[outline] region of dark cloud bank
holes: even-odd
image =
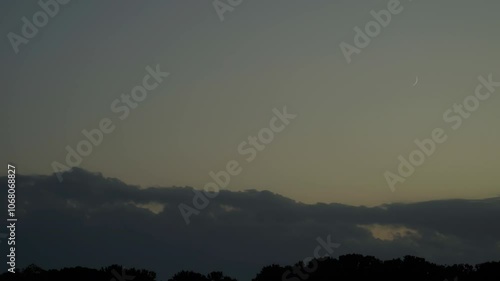
[[[64,174],[64,181],[60,184],[56,176],[17,176],[17,266],[21,267],[34,263],[44,268],[58,268],[75,265],[97,267],[113,264],[156,270],[160,279],[167,279],[182,269],[207,273],[214,270],[223,270],[226,274],[243,280],[252,278],[264,265],[275,263],[287,265],[311,256],[318,243],[316,239],[320,237],[325,240],[330,235],[333,242],[340,243],[333,256],[354,253],[372,255],[384,259],[413,255],[423,257],[430,261],[443,264],[462,263],[477,263],[500,259],[500,197],[481,200],[445,200],[406,204],[390,204],[377,207],[356,207],[339,204],[303,204],[267,191],[248,190],[243,192],[221,191],[200,214],[191,217],[191,223],[187,226],[177,206],[182,202],[191,205],[194,193],[191,187],[153,188],[141,189],[111,178],[79,169]],[[6,252],[7,243],[1,243],[2,252]]]

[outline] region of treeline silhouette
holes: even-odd
[[[336,281],[353,280],[416,281],[500,281],[500,262],[490,262],[474,265],[465,264],[447,265],[439,265],[429,262],[422,258],[411,256],[406,256],[402,259],[397,259],[382,261],[372,256],[366,256],[355,254],[341,256],[337,259],[332,258],[316,259],[310,261],[306,264],[299,262],[292,266],[269,265],[262,268],[252,281]],[[45,270],[35,265],[31,265],[23,269],[17,269],[15,274],[7,272],[0,275],[0,280],[53,281],[63,280],[80,281],[156,281],[156,273],[145,269],[126,269],[118,265],[114,265],[98,269],[92,269],[79,267]],[[221,272],[212,272],[206,275],[190,271],[180,271],[172,276],[168,281],[237,281],[237,279],[226,276]]]

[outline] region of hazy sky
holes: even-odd
[[[498,35],[500,1],[401,1],[403,12],[392,16],[391,22],[348,64],[338,45],[342,42],[354,44],[355,26],[362,27],[373,19],[369,11],[386,9],[388,1],[244,1],[221,20],[210,1],[180,1],[73,1],[60,7],[60,11],[26,44],[21,44],[16,55],[7,35],[10,31],[21,35],[22,17],[31,18],[40,8],[36,1],[4,1],[0,2],[1,64],[0,82],[4,87],[1,94],[2,162],[14,162],[21,174],[52,174],[52,161],[65,162],[67,144],[73,147],[84,138],[81,131],[97,128],[101,118],[110,118],[116,126],[79,166],[139,186],[190,186],[201,188],[210,181],[209,172],[222,170],[231,159],[242,163],[242,173],[230,179],[229,190],[266,189],[303,202],[338,202],[357,205],[445,198],[481,198],[499,195],[500,88],[454,132],[442,118],[444,112],[474,92],[480,75],[500,81],[499,61],[500,39]],[[430,138],[433,128],[444,128],[448,138],[421,167],[392,193],[383,174],[388,170],[396,173],[399,155],[406,157],[416,148],[414,139]],[[123,121],[110,108],[111,102],[141,83],[149,64],[171,74]],[[297,117],[249,163],[237,152],[238,145],[269,125],[273,109],[285,107]],[[413,87],[417,75],[420,82]]]

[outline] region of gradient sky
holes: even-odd
[[[14,162],[21,174],[52,174],[52,161],[64,162],[66,144],[74,147],[83,137],[80,130],[96,128],[103,117],[111,117],[117,127],[79,166],[139,186],[190,186],[201,188],[210,181],[209,172],[223,169],[229,160],[244,161],[237,151],[238,144],[268,125],[273,109],[285,106],[298,116],[253,162],[243,164],[243,173],[231,179],[230,190],[266,189],[302,202],[337,202],[356,205],[373,205],[390,202],[412,202],[430,199],[457,198],[485,198],[499,195],[500,92],[490,98],[455,132],[441,118],[446,110],[474,92],[478,76],[491,74],[499,81],[500,38],[498,34],[500,1],[402,1],[403,11],[358,55],[348,65],[339,47],[342,41],[353,44],[355,26],[363,27],[372,17],[369,11],[385,9],[389,1],[244,1],[221,22],[210,1],[179,1],[73,1],[62,7],[58,14],[15,54],[6,35],[10,32],[20,33],[23,16],[30,17],[40,9],[36,1],[4,1],[0,3],[1,33],[4,37],[0,44],[2,93],[0,102],[2,162]],[[415,147],[413,140],[429,137],[435,127],[443,127],[450,137],[422,167],[393,193],[387,186],[384,176],[386,169],[395,172],[400,154],[407,156]],[[133,111],[127,119],[120,122],[110,110],[111,102],[141,82],[146,66],[158,64],[171,75]],[[420,82],[412,87],[417,75]]]

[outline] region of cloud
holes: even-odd
[[[389,225],[371,224],[369,225],[358,225],[360,227],[367,230],[371,233],[374,238],[381,240],[387,241],[391,241],[402,238],[407,237],[421,238],[421,235],[416,230],[412,229],[403,226]]]
[[[197,216],[193,216],[190,225],[186,225],[177,207],[179,203],[190,204],[194,194],[192,187],[154,187],[142,189],[102,175],[79,169],[64,174],[65,182],[59,183],[56,176],[30,176],[18,175],[17,184],[18,239],[19,266],[35,263],[45,268],[79,265],[97,267],[116,263],[155,270],[162,280],[183,269],[200,271],[221,270],[232,276],[249,279],[265,265],[273,263],[292,264],[309,256],[316,246],[316,238],[331,235],[333,241],[342,245],[335,254],[357,253],[376,256],[383,259],[412,255],[420,256],[437,263],[476,263],[492,260],[500,260],[500,250],[498,246],[500,234],[500,198],[480,200],[445,200],[406,204],[388,204],[377,207],[356,207],[333,203],[304,204],[270,192],[251,190],[236,192],[224,190]],[[6,243],[1,243],[2,250],[6,250]]]

